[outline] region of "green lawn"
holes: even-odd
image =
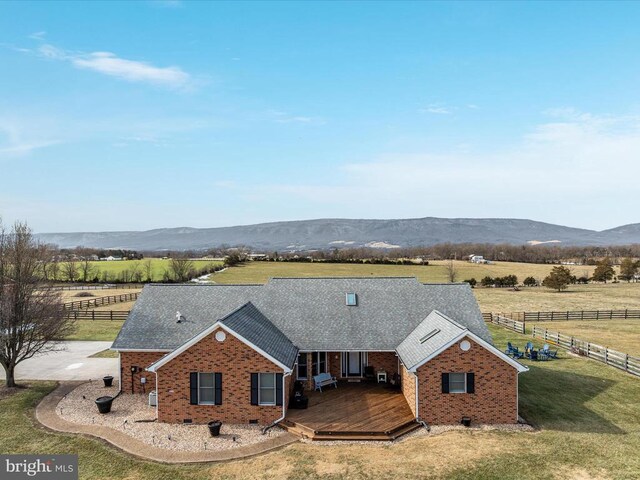
[[[118,278],[121,273],[125,270],[133,271],[136,268],[142,275],[142,279],[146,281],[146,269],[145,264],[147,260],[100,261],[90,262],[93,270],[91,276],[98,277],[102,282],[104,273],[108,274],[108,282]],[[170,259],[150,258],[152,277],[152,281],[162,281],[164,272],[169,270]],[[193,265],[196,270],[200,270],[222,264],[224,262],[211,260],[194,260]],[[64,280],[64,265],[62,265],[60,275]]]
[[[76,322],[76,331],[66,339],[69,340],[100,341],[114,341],[122,326],[123,321],[97,320],[80,320]]]
[[[447,267],[448,262],[440,261],[433,261],[428,265],[385,265],[363,264],[344,264],[315,262],[311,263],[283,262],[256,262],[246,263],[236,267],[214,274],[212,278],[216,283],[266,283],[270,277],[306,277],[329,276],[415,276],[422,282],[429,283],[448,282]],[[464,261],[455,261],[454,265],[457,272],[457,280],[462,281],[473,277],[479,281],[486,276],[494,277],[515,274],[521,282],[527,275],[542,279],[550,272],[552,265],[533,264],[510,262],[496,262],[492,264],[474,264]],[[582,270],[591,272],[593,267],[576,267],[576,274],[581,274]]]
[[[209,465],[173,466],[145,462],[123,453],[97,440],[85,437],[47,432],[37,425],[32,417],[33,408],[42,397],[54,387],[52,383],[40,382],[0,400],[0,448],[3,453],[78,453],[80,458],[80,479],[218,479],[270,478],[289,479],[325,478],[344,479],[390,478],[415,479],[421,478],[522,480],[529,477],[552,479],[635,479],[640,471],[640,379],[593,361],[570,357],[562,350],[559,360],[535,363],[524,361],[532,369],[520,376],[520,398],[521,414],[541,430],[533,433],[461,431],[430,437],[418,437],[393,445],[328,445],[296,444],[263,456],[229,463]],[[530,338],[490,325],[497,346],[503,348],[509,340],[522,347]]]
[[[601,345],[621,352],[640,357],[640,319],[629,319],[625,320],[611,320],[593,321],[589,320],[579,321],[560,321],[538,322],[528,322],[526,326],[528,332],[532,332],[534,326],[548,329],[552,331],[576,337],[580,339]]]

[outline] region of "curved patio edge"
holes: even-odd
[[[81,434],[99,438],[132,455],[148,460],[164,463],[194,463],[230,461],[260,455],[299,441],[299,437],[289,433],[285,433],[277,437],[268,439],[258,444],[249,445],[221,451],[210,451],[192,452],[168,450],[149,445],[126,434],[105,426],[87,425],[73,423],[61,418],[55,411],[57,405],[63,397],[83,382],[60,382],[57,388],[45,397],[36,407],[35,416],[38,422],[48,429],[59,432]]]

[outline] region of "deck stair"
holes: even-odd
[[[380,385],[368,383],[352,384],[345,382],[339,385],[338,389],[330,389],[324,392],[309,392],[309,408],[305,410],[290,410],[280,425],[289,432],[314,441],[324,440],[391,441],[420,427],[412,413],[403,394]]]

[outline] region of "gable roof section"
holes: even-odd
[[[286,371],[291,371],[297,357],[298,349],[265,317],[251,303],[247,303],[224,318],[218,321],[190,339],[180,346],[151,365],[146,369],[154,373],[158,369],[184,352],[218,329],[223,329]]]
[[[374,277],[346,278],[274,278],[264,285],[146,285],[112,346],[116,350],[125,349],[174,350],[217,321],[250,302],[283,334],[301,351],[393,351],[434,309],[455,320],[488,343],[492,340],[472,291],[467,284],[422,284],[413,277]],[[350,292],[358,294],[358,306],[345,305],[345,294]],[[186,320],[178,325],[175,321],[175,312],[179,310]]]
[[[463,326],[439,312],[434,310],[407,337],[396,350],[402,362],[409,371],[414,372],[420,367],[462,339],[468,337],[490,352],[517,369],[519,373],[528,371],[528,368],[507,355]]]
[[[408,370],[413,371],[414,367],[445,345],[456,339],[466,332],[467,329],[453,321],[436,310],[433,310],[400,344],[396,350],[400,358]],[[424,337],[430,337],[423,341]]]
[[[289,339],[250,302],[221,320],[220,323],[232,331],[260,349],[284,365],[290,368],[293,366],[297,358],[298,350]]]

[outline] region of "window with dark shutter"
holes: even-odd
[[[449,374],[447,373],[442,373],[442,393],[449,393]]]
[[[215,381],[214,385],[215,391],[215,404],[217,405],[221,405],[222,403],[222,373],[215,373]]]
[[[198,372],[190,372],[190,404],[194,405],[198,405]]]
[[[251,405],[258,405],[258,387],[259,389],[258,380],[258,374],[256,373],[252,373],[251,376]]]
[[[466,388],[467,386],[466,392],[469,393],[475,393],[475,384],[474,373],[467,373],[467,383]]]
[[[279,373],[277,374],[276,375],[276,405],[278,406],[282,406],[283,404],[283,391],[282,387],[283,381],[283,374]]]

